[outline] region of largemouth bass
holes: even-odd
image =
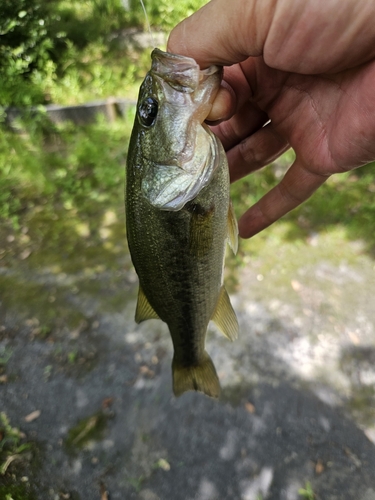
[[[202,71],[193,59],[155,49],[152,53],[152,66],[140,88],[136,115],[127,158],[126,203],[127,237],[132,260],[139,278],[139,290],[135,318],[137,323],[152,318],[159,318],[168,324],[174,348],[174,355],[172,365],[174,394],[178,396],[188,390],[200,391],[212,397],[218,397],[220,390],[219,380],[212,361],[205,349],[205,339],[209,321],[213,320],[219,328],[232,341],[238,336],[238,322],[223,283],[223,272],[226,241],[236,252],[238,230],[229,195],[229,177],[226,156],[220,141],[204,123],[221,82],[221,68],[214,66]]]

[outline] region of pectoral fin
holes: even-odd
[[[236,315],[231,304],[229,297],[223,285],[222,286],[216,308],[213,315],[211,319],[229,340],[234,341],[238,337],[238,333],[239,327]]]
[[[143,291],[140,285],[139,285],[137,305],[136,308],[135,319],[136,323],[140,323],[148,319],[160,319],[159,317],[150,304]]]
[[[229,244],[235,254],[237,253],[238,247],[238,226],[236,217],[234,211],[233,206],[231,200],[229,204],[228,217],[228,238]]]
[[[214,229],[213,224],[213,218],[215,211],[214,207],[207,209],[196,203],[191,203],[186,206],[187,210],[191,213],[189,233],[189,249],[191,253],[199,258],[203,257],[211,250],[214,235],[213,232]]]

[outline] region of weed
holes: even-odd
[[[74,452],[84,447],[90,440],[100,440],[104,433],[107,425],[108,415],[107,415],[101,411],[93,415],[82,420],[76,425],[69,430],[67,438],[65,440],[65,444],[69,452]]]
[[[161,458],[157,460],[153,466],[154,469],[160,469],[165,471],[169,471],[171,467],[170,466],[169,462],[165,459],[163,458]]]
[[[308,480],[305,485],[305,488],[301,488],[298,490],[298,494],[302,497],[308,500],[313,500],[316,498],[314,493],[310,482]]]
[[[12,351],[11,349],[6,347],[2,347],[0,350],[0,367],[5,367],[12,355]]]
[[[146,478],[142,475],[141,476],[132,478],[132,477],[127,478],[127,481],[133,486],[137,493],[139,493]]]
[[[26,458],[25,453],[31,450],[31,443],[24,443],[24,436],[20,430],[11,426],[8,418],[3,411],[0,415],[0,475],[4,475],[12,462]]]
[[[47,365],[44,369],[43,373],[45,381],[47,381],[50,377],[52,373],[53,367],[52,365]]]
[[[29,483],[25,482],[26,483],[13,484],[15,483],[3,484],[0,485],[0,498],[3,500],[35,500],[36,497],[31,490]]]
[[[75,350],[68,353],[68,361],[70,364],[74,364],[76,362],[78,354],[78,352],[79,351]]]

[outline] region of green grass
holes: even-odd
[[[310,482],[308,480],[305,485],[305,488],[300,488],[298,492],[299,496],[308,500],[314,500],[316,497],[314,493]]]
[[[20,135],[5,131],[0,135],[0,218],[16,227],[20,227],[20,219],[28,212],[32,212],[36,205],[42,205],[46,215],[50,210],[67,210],[76,215],[91,212],[93,202],[103,207],[111,200],[111,205],[119,203],[122,196],[121,184],[124,178],[124,167],[131,120],[109,125],[101,120],[95,125],[84,127],[76,127],[69,123],[58,127],[52,127],[46,132],[35,126],[27,127],[27,131]]]
[[[355,171],[333,176],[308,200],[299,207],[285,216],[277,223],[250,240],[252,252],[260,252],[267,239],[277,237],[277,228],[282,226],[282,240],[294,242],[304,240],[315,233],[342,229],[346,238],[353,240],[360,239],[364,241],[367,253],[375,257],[375,233],[372,229],[375,218],[375,185],[374,174],[375,164],[373,163]],[[293,161],[294,153],[290,150],[274,164],[267,167],[236,183],[232,187],[232,196],[236,213],[239,217],[248,208],[280,181],[280,175]],[[241,246],[243,250],[248,251],[248,242],[243,242]]]
[[[9,348],[4,347],[0,348],[0,368],[5,367],[8,362],[12,356],[12,350]]]
[[[25,441],[25,437],[19,429],[11,426],[9,419],[5,413],[1,411],[0,416],[0,478],[8,474],[13,463],[31,460],[28,452],[31,452],[31,444],[26,442]]]
[[[25,476],[25,470],[27,470],[27,476],[31,473],[30,468],[33,463],[34,446],[26,441],[25,435],[18,428],[12,427],[6,414],[3,412],[0,413],[0,498],[6,500],[35,500],[36,498],[29,480],[31,478]]]

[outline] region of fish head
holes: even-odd
[[[137,142],[145,167],[142,184],[143,193],[154,206],[167,210],[179,210],[188,201],[193,198],[202,187],[207,184],[212,175],[216,165],[215,154],[216,141],[212,139],[213,135],[203,123],[212,108],[213,101],[220,86],[222,71],[220,67],[214,66],[201,70],[194,59],[154,49],[151,56],[152,60],[151,68],[141,86],[137,106],[136,126],[137,130]]]
[[[137,117],[142,130],[142,151],[145,158],[164,164],[175,165],[180,165],[191,159],[194,153],[196,129],[205,120],[211,109],[214,98],[220,85],[221,77],[221,68],[213,66],[201,71],[194,59],[165,52],[155,48],[151,55],[152,65],[141,87],[137,107]]]

